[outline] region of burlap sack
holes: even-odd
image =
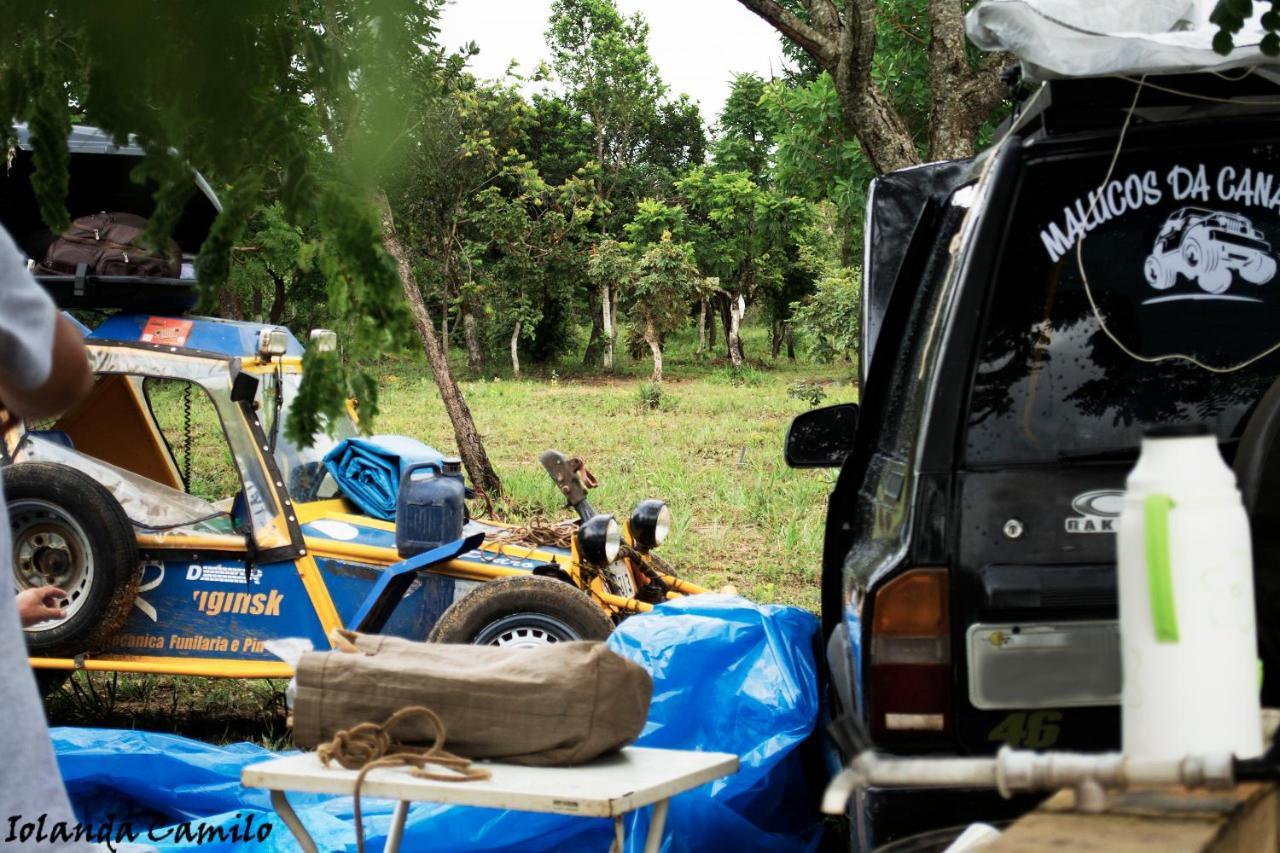
[[[297,667],[294,709],[294,740],[299,747],[312,748],[332,738],[337,731],[365,722],[380,723],[403,706],[424,705],[439,714],[446,729],[446,749],[460,756],[538,766],[579,764],[631,743],[644,728],[652,692],[652,679],[642,667],[608,650],[601,642],[556,643],[540,649],[507,649],[483,646],[419,643],[386,636],[351,635],[358,653],[329,652],[304,654]],[[406,720],[390,733],[395,741],[426,746],[433,733],[425,720]]]

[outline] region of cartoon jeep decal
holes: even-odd
[[[1270,282],[1277,270],[1277,262],[1270,245],[1248,218],[1238,214],[1185,206],[1172,213],[1161,227],[1152,251],[1144,261],[1144,274],[1148,283],[1157,290],[1166,290],[1175,286],[1179,275],[1195,282],[1207,293],[1220,294],[1230,288],[1236,273],[1247,282],[1258,286]]]

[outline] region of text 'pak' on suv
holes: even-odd
[[[1260,285],[1276,271],[1271,247],[1280,245],[1280,167],[1276,107],[1242,104],[1251,96],[1276,93],[1266,81],[1185,75],[1143,89],[1117,152],[1137,82],[1116,78],[1053,81],[1028,104],[1000,145],[976,160],[927,165],[884,176],[874,183],[869,197],[863,288],[864,346],[861,405],[814,410],[795,419],[787,440],[787,461],[798,466],[841,466],[829,505],[824,547],[823,605],[836,739],[845,760],[861,749],[942,756],[991,754],[1004,744],[1030,749],[1105,750],[1118,748],[1121,676],[1115,567],[1115,534],[1121,492],[1145,431],[1161,425],[1201,421],[1215,430],[1227,461],[1251,456],[1237,471],[1254,519],[1265,702],[1277,694],[1277,585],[1262,554],[1274,553],[1277,525],[1257,523],[1270,505],[1270,437],[1280,430],[1280,392],[1264,396],[1280,373],[1280,291]],[[870,847],[932,828],[1014,816],[1035,800],[1002,801],[993,791],[867,788],[851,800],[855,846]],[[1202,241],[1172,279],[1149,271],[1153,246],[1167,258],[1192,237]]]

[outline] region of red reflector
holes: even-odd
[[[877,664],[873,662],[869,671],[869,686],[872,698],[872,732],[875,737],[899,735],[906,733],[938,733],[946,731],[949,725],[950,693],[951,676],[949,666],[934,664]]]

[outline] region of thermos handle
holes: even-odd
[[[1144,532],[1148,580],[1153,622],[1157,642],[1175,643],[1179,641],[1170,559],[1168,514],[1175,504],[1168,495],[1153,494],[1144,498]]]

